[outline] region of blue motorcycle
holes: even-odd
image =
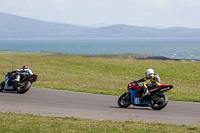
[[[124,108],[126,108],[130,106],[131,104],[135,106],[149,106],[154,110],[160,110],[164,108],[167,104],[168,102],[168,98],[164,93],[172,89],[174,87],[171,85],[165,85],[163,84],[157,87],[149,89],[149,94],[143,98],[141,98],[141,97],[143,93],[142,88],[142,84],[136,84],[133,82],[132,82],[128,84],[127,89],[129,91],[124,93],[124,94],[119,97],[118,102],[119,107]]]

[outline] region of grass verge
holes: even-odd
[[[82,57],[77,55],[69,54],[45,53],[20,52],[8,51],[0,51],[0,80],[3,81],[5,76],[8,71],[13,70],[19,68],[25,64],[29,65],[33,72],[38,75],[38,81],[33,84],[33,86],[38,87],[54,89],[63,90],[83,92],[92,93],[112,95],[120,95],[126,91],[126,86],[130,81],[137,80],[144,77],[146,69],[151,68],[155,70],[155,72],[159,74],[164,85],[165,84],[171,84],[175,87],[171,91],[167,92],[169,100],[180,101],[196,102],[200,102],[200,62],[193,62],[181,60],[182,61],[160,60],[144,60],[128,59],[112,58],[92,57]],[[116,56],[119,57],[120,55]]]
[[[27,114],[4,113],[3,113],[0,113],[0,132],[3,133],[5,132],[10,133],[14,132],[15,133],[43,133],[47,132],[50,133],[79,132],[88,132],[86,133],[92,132],[90,133],[96,132],[94,133],[111,132],[116,133],[120,132],[134,133],[132,132],[143,133],[157,133],[166,132],[187,133],[191,132],[195,133],[200,132],[200,126],[193,126],[177,125],[173,125],[157,123],[148,123],[132,121],[133,120],[122,122],[123,121],[118,121],[96,120],[92,120],[67,117],[51,117],[35,115]]]

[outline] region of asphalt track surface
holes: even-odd
[[[27,93],[23,94],[18,94],[14,92],[8,92],[4,91],[0,93],[0,111],[3,112],[26,113],[41,115],[50,116],[73,117],[77,117],[81,118],[103,120],[121,120],[123,121],[132,119],[137,121],[150,122],[155,122],[171,124],[186,125],[200,125],[200,103],[177,102],[173,101],[169,101],[168,105],[162,110],[158,111],[153,110],[149,107],[141,107],[131,106],[127,108],[119,108],[117,103],[118,97],[116,96],[103,95],[83,93],[75,92],[63,91],[47,89],[36,88],[32,87]]]

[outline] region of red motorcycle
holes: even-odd
[[[172,89],[174,87],[171,85],[167,85],[163,84],[159,86],[154,88],[150,88],[149,91],[148,95],[143,98],[141,98],[142,94],[143,94],[142,87],[144,85],[132,82],[128,84],[127,88],[128,92],[126,92],[122,95],[119,97],[118,102],[119,107],[124,108],[126,108],[132,104],[132,105],[137,106],[149,106],[153,109],[156,110],[160,110],[164,108],[167,104],[168,102],[168,98],[164,93]]]

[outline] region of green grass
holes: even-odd
[[[109,58],[95,57],[80,57],[88,55],[59,54],[55,53],[40,53],[24,52],[0,51],[0,80],[3,81],[7,71],[19,68],[25,64],[29,65],[34,73],[38,74],[38,81],[33,84],[33,86],[37,87],[84,92],[113,95],[120,95],[126,91],[126,87],[129,82],[143,77],[147,68],[153,68],[160,76],[163,83],[175,85],[173,89],[167,93],[170,100],[174,100],[196,102],[200,102],[200,62],[178,61],[145,60],[125,59],[119,59],[131,55],[113,55],[118,58],[111,58],[114,56],[108,55],[110,56],[102,55]],[[200,132],[200,126],[171,125],[158,123],[151,123],[137,122],[132,120],[123,122],[121,121],[111,121],[91,120],[75,118],[48,117],[26,114],[0,113],[0,132],[12,133],[13,132],[17,133],[38,132],[92,132],[132,132],[147,133],[173,132]]]
[[[38,56],[51,55],[54,53],[50,53],[36,52],[26,52],[12,51],[1,51],[0,49],[0,56],[13,56],[26,55]]]
[[[159,133],[163,132],[184,133],[189,133],[191,132],[196,133],[200,132],[200,126],[195,126],[175,125],[163,124],[159,123],[155,123],[137,122],[132,120],[123,122],[122,121],[118,121],[96,120],[92,120],[75,118],[67,117],[51,117],[35,115],[27,114],[2,113],[0,113],[0,132],[3,133],[58,133],[80,132],[89,133],[99,133],[106,132],[119,133],[123,132],[130,133]]]
[[[180,101],[196,102],[200,102],[200,62],[181,61],[159,60],[147,60],[125,59],[120,59],[120,54],[117,58],[88,57],[82,57],[79,55],[67,54],[45,53],[18,52],[4,51],[0,51],[0,80],[3,81],[5,76],[8,71],[15,69],[20,68],[25,64],[29,65],[33,72],[38,75],[38,80],[32,86],[38,87],[72,91],[112,95],[120,95],[126,91],[126,87],[128,83],[134,80],[137,80],[144,77],[146,69],[150,68],[154,69],[155,72],[159,74],[163,84],[171,84],[175,87],[171,91],[167,92],[169,100]],[[126,55],[121,55],[123,57]]]

